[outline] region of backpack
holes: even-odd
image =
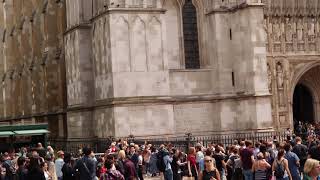
[[[284,166],[282,162],[283,162],[283,160],[279,163],[277,160],[276,163],[277,164],[274,174],[277,178],[283,178],[284,174],[285,174],[285,170]]]
[[[163,160],[164,156],[164,152],[163,151],[159,151],[157,154],[157,160],[156,164],[158,169],[160,172],[164,172],[166,167],[165,163],[164,162],[164,158]]]

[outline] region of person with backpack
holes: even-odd
[[[13,180],[15,178],[16,172],[16,167],[15,167],[13,162],[11,158],[8,153],[5,153],[4,155],[4,159],[3,166],[6,170],[6,176],[5,176],[6,178],[4,179],[9,180]]]
[[[227,161],[226,165],[227,165],[228,173],[227,180],[228,178],[232,180],[236,180],[235,175],[236,166],[235,161],[240,158],[238,151],[238,150],[235,145],[231,146],[230,151],[230,155],[228,160]]]
[[[104,164],[104,165],[107,170],[107,172],[101,175],[100,180],[124,180],[124,177],[119,171],[112,168],[114,164],[112,160],[108,159],[107,159]]]
[[[214,160],[213,158],[209,156],[205,156],[204,161],[205,165],[205,169],[201,172],[200,172],[199,176],[199,180],[220,180],[220,174],[216,167],[214,165]]]
[[[92,152],[91,148],[84,147],[82,151],[84,154],[84,156],[76,162],[74,169],[78,170],[78,171],[80,174],[80,180],[95,180],[96,178],[96,163],[90,156]]]
[[[291,177],[290,171],[288,165],[288,159],[287,161],[284,157],[285,153],[284,149],[280,149],[278,152],[277,158],[274,162],[272,168],[273,175],[275,176],[276,180],[292,180],[292,175]]]

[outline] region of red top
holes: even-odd
[[[194,155],[189,154],[187,157],[187,160],[190,161],[190,165],[192,166],[196,166],[196,156]]]

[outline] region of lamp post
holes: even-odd
[[[186,138],[186,152],[188,152],[188,148],[189,148],[191,143],[192,133],[187,133],[184,135],[188,136]]]
[[[134,137],[135,139],[134,135],[130,134],[128,137],[128,140],[129,144],[134,143]]]

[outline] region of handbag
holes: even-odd
[[[195,180],[195,178],[193,177],[183,177],[183,180]]]

